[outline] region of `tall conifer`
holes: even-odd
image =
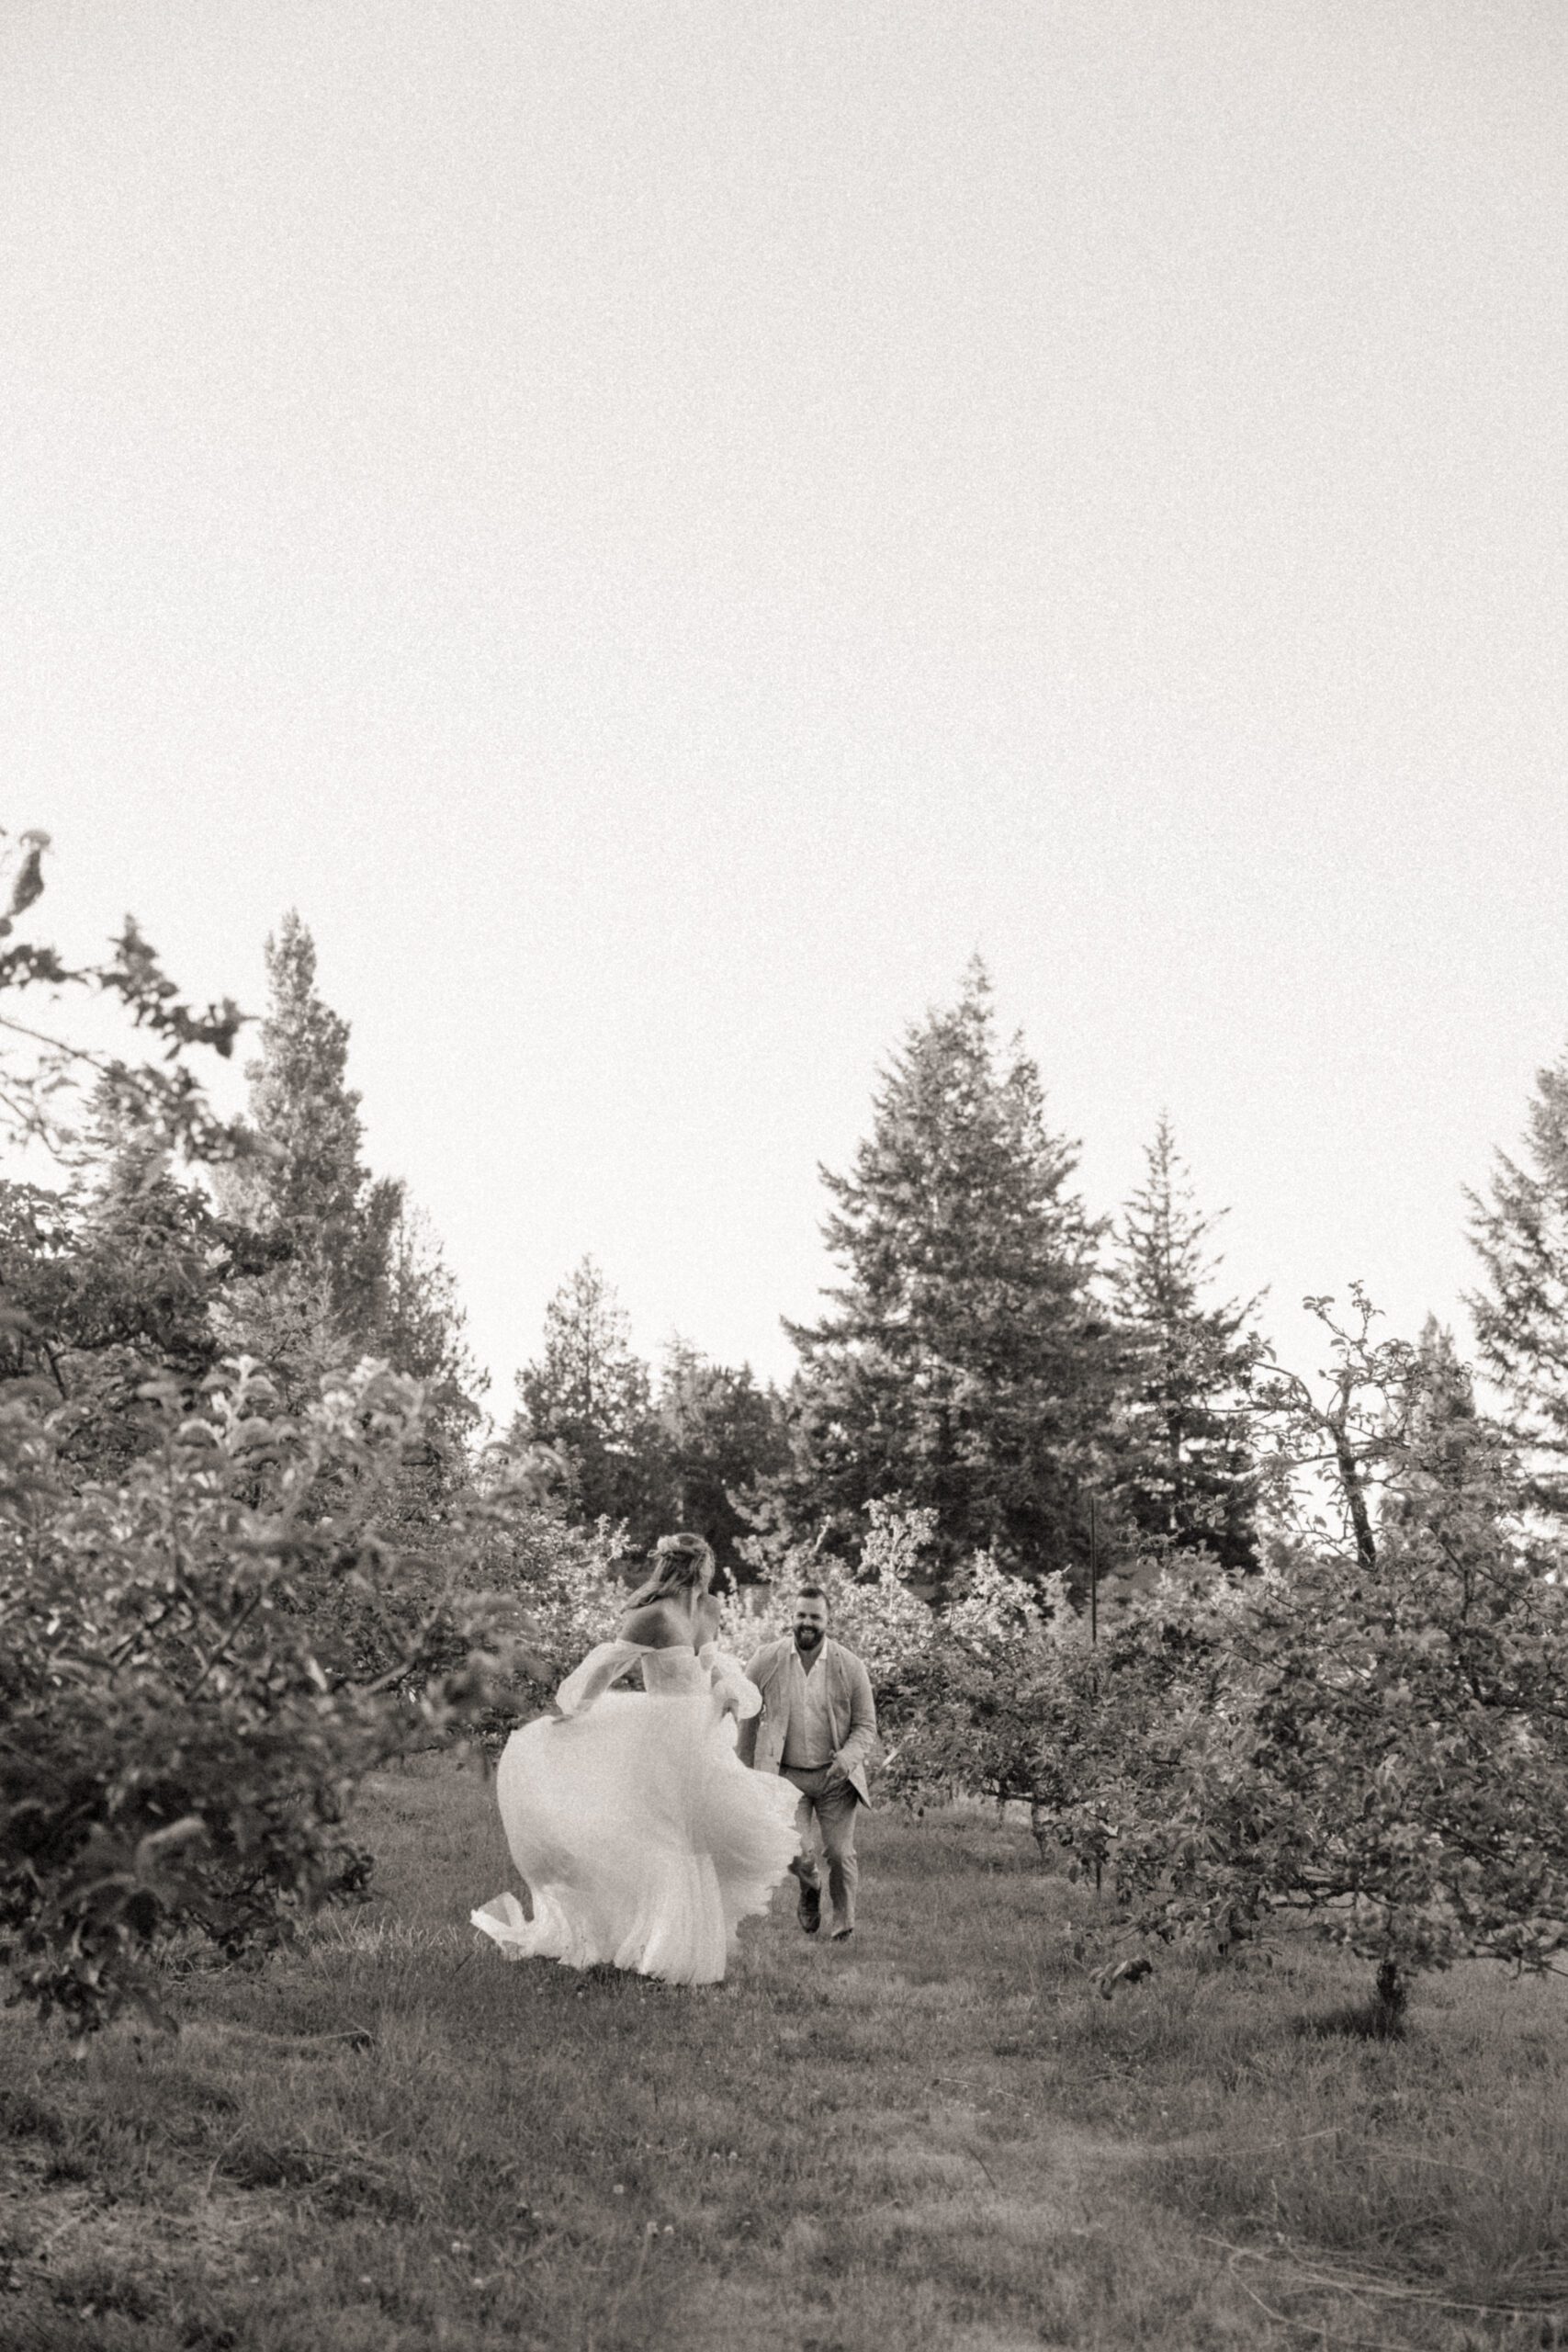
[[[1121,1236],[1114,1290],[1122,1326],[1123,1396],[1118,1499],[1137,1532],[1183,1552],[1206,1548],[1226,1567],[1253,1568],[1258,1563],[1255,1521],[1257,1483],[1244,1387],[1257,1348],[1246,1327],[1258,1302],[1210,1304],[1207,1295],[1216,1266],[1206,1245],[1220,1218],[1200,1214],[1168,1120],[1162,1116],[1146,1157],[1146,1180],[1129,1204]]]
[[[333,1336],[355,1352],[373,1348],[386,1318],[389,1250],[402,1203],[401,1185],[373,1178],[363,1161],[359,1093],[346,1083],[349,1024],[324,1001],[316,986],[316,952],[311,933],[292,910],[265,948],[270,999],[262,1026],[260,1056],[247,1067],[251,1121],[264,1149],[225,1174],[226,1200],[260,1230],[286,1237],[290,1251],[290,1287],[303,1310],[307,1299],[330,1325]]]
[[[1483,1285],[1469,1296],[1482,1366],[1503,1395],[1502,1420],[1529,1469],[1530,1500],[1557,1518],[1568,1518],[1568,1058],[1567,1055],[1538,1073],[1536,1092],[1529,1106],[1520,1162],[1498,1152],[1487,1198],[1470,1193],[1470,1237],[1483,1268]]]
[[[752,1523],[747,1505],[761,1485],[784,1468],[789,1456],[780,1400],[772,1387],[758,1385],[749,1366],[733,1367],[713,1363],[687,1341],[677,1339],[667,1349],[657,1402],[671,1516],[676,1523],[706,1536],[722,1564],[733,1570],[741,1557],[739,1546],[751,1532]]]
[[[629,1521],[634,1542],[650,1539],[666,1510],[660,1432],[654,1418],[649,1369],[631,1348],[628,1318],[599,1266],[587,1255],[547,1306],[542,1354],[516,1376],[522,1408],[513,1430],[513,1446],[537,1445],[551,1448],[570,1465],[573,1507],[580,1517]]]
[[[955,1004],[910,1029],[874,1099],[872,1130],[848,1175],[822,1174],[835,1204],[824,1234],[845,1275],[820,1323],[787,1326],[802,1361],[791,1404],[795,1461],[781,1487],[786,1515],[803,1533],[826,1526],[835,1547],[858,1549],[869,1502],[896,1499],[934,1511],[938,1555],[945,1570],[986,1548],[1010,1567],[1034,1577],[1081,1565],[1087,1555],[1087,1496],[1101,1474],[1113,1365],[1107,1319],[1091,1292],[1100,1233],[1071,1188],[1077,1148],[1048,1130],[1038,1069],[1016,1040],[1005,1056],[997,1047],[989,980],[976,958]]]
[[[398,1370],[425,1383],[437,1423],[452,1435],[468,1430],[479,1416],[479,1398],[488,1385],[488,1378],[476,1363],[467,1343],[467,1315],[438,1238],[426,1213],[402,1198],[400,1186],[399,1214],[389,1238],[385,1264],[385,1308],[378,1348]]]
[[[265,1275],[235,1284],[222,1305],[225,1343],[258,1355],[297,1396],[363,1356],[378,1356],[429,1384],[437,1426],[455,1446],[478,1416],[474,1397],[484,1384],[464,1345],[464,1313],[428,1220],[409,1204],[400,1181],[374,1177],[364,1161],[359,1093],[347,1083],[349,1026],[318,991],[315,944],[298,914],[290,910],[265,950],[270,992],[258,1057],[249,1066],[250,1123],[262,1148],[218,1174],[223,1207],[264,1237],[277,1261]]]

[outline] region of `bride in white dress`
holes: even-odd
[[[711,1636],[716,1614],[708,1597],[715,1555],[701,1537],[685,1533],[660,1540],[652,1577],[635,1594],[615,1640],[596,1646],[558,1688],[555,1712],[512,1734],[497,1768],[497,1798],[512,1857],[531,1894],[531,1919],[513,1894],[502,1894],[470,1916],[512,1958],[547,1957],[578,1968],[603,1962],[682,1984],[722,1980],[739,1921],[764,1909],[797,1849],[796,1792],[787,1780],[750,1771],[736,1756],[734,1720],[756,1713],[761,1698],[736,1660],[720,1653]],[[610,1688],[633,1667],[641,1669],[641,1692]]]

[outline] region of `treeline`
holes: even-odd
[[[1213,1244],[1220,1216],[1201,1210],[1167,1119],[1147,1147],[1144,1182],[1117,1217],[1094,1215],[1077,1186],[1078,1147],[1049,1124],[1039,1069],[1019,1041],[999,1041],[987,974],[976,960],[953,1003],[913,1024],[887,1063],[851,1169],[822,1171],[836,1280],[815,1323],[786,1325],[799,1367],[783,1389],[672,1339],[657,1370],[637,1355],[614,1287],[589,1256],[549,1302],[538,1355],[520,1371],[503,1446],[536,1496],[570,1525],[615,1527],[633,1555],[674,1523],[698,1528],[741,1582],[805,1546],[855,1566],[876,1504],[926,1513],[925,1584],[939,1593],[977,1555],[1034,1584],[1058,1572],[1081,1591],[1093,1550],[1103,1573],[1185,1555],[1245,1573],[1260,1565],[1279,1461],[1280,1374],[1258,1326],[1259,1302],[1224,1296]],[[291,1409],[367,1357],[423,1383],[430,1404],[430,1483],[463,1476],[484,1421],[485,1381],[468,1347],[463,1306],[436,1235],[400,1182],[367,1168],[358,1094],[348,1081],[349,1026],[321,997],[310,932],[290,912],[265,948],[268,994],[237,1128],[207,1127],[181,1166],[163,1104],[101,1076],[74,1130],[55,1136],[63,1182],[0,1181],[0,1395],[43,1382],[61,1408],[65,1447],[84,1470],[109,1471],[137,1453],[141,1386],[155,1373],[194,1385],[222,1359],[253,1358]],[[1541,1073],[1519,1160],[1500,1155],[1489,1193],[1470,1198],[1482,1280],[1471,1304],[1501,1429],[1529,1462],[1532,1504],[1553,1520],[1568,1512],[1568,1064]],[[1434,1325],[1422,1344],[1452,1351]]]
[[[1096,1541],[1107,1558],[1201,1550],[1227,1569],[1258,1565],[1259,1472],[1252,1440],[1247,1387],[1263,1349],[1252,1323],[1256,1307],[1216,1294],[1212,1238],[1165,1120],[1149,1148],[1145,1182],[1119,1221],[1093,1217],[1075,1186],[1077,1148],[1049,1126],[1038,1071],[1021,1046],[999,1046],[987,974],[974,964],[956,1002],[912,1028],[893,1057],[873,1103],[870,1130],[847,1174],[822,1171],[831,1204],[825,1237],[840,1275],[817,1323],[787,1325],[800,1367],[784,1392],[675,1345],[657,1383],[628,1345],[626,1322],[598,1266],[586,1260],[550,1304],[542,1356],[522,1374],[513,1442],[555,1455],[568,1508],[626,1519],[637,1534],[677,1518],[700,1528],[743,1577],[804,1543],[852,1562],[861,1557],[873,1503],[891,1503],[931,1514],[931,1580],[939,1588],[978,1552],[1034,1581],[1061,1570],[1081,1582]]]
[[[953,1003],[913,1025],[889,1061],[851,1170],[822,1172],[830,1204],[824,1234],[839,1274],[818,1321],[788,1326],[799,1369],[782,1391],[676,1339],[656,1372],[637,1354],[613,1286],[589,1256],[549,1302],[539,1354],[520,1372],[507,1446],[568,1521],[621,1527],[633,1553],[673,1523],[697,1527],[742,1581],[802,1544],[857,1562],[874,1502],[931,1513],[930,1580],[940,1588],[978,1553],[1032,1582],[1060,1571],[1080,1589],[1094,1545],[1102,1567],[1200,1552],[1230,1571],[1258,1566],[1274,1432],[1259,1423],[1270,1370],[1255,1300],[1229,1300],[1216,1284],[1215,1216],[1202,1213],[1166,1119],[1147,1149],[1144,1182],[1118,1218],[1094,1216],[1077,1187],[1077,1147],[1049,1125],[1038,1068],[1018,1042],[1000,1044],[987,975],[976,961]],[[268,1001],[249,1076],[243,1153],[182,1175],[144,1105],[102,1082],[72,1146],[68,1183],[0,1182],[0,1383],[46,1377],[67,1406],[78,1458],[103,1467],[134,1452],[138,1386],[152,1369],[195,1380],[223,1357],[254,1357],[293,1405],[370,1356],[427,1384],[438,1438],[456,1464],[481,1422],[484,1383],[466,1343],[464,1310],[436,1237],[400,1183],[367,1167],[358,1095],[348,1080],[349,1027],[321,996],[311,934],[292,912],[265,947]],[[1535,1464],[1537,1504],[1559,1510],[1568,1479],[1568,1079],[1543,1072],[1521,1163],[1501,1158],[1490,1197],[1471,1204],[1483,1280],[1473,1302],[1483,1362],[1506,1400],[1504,1422]]]
[[[852,1170],[824,1177],[831,1204],[826,1237],[842,1276],[817,1324],[789,1326],[800,1368],[784,1391],[676,1339],[656,1372],[635,1352],[614,1288],[588,1257],[549,1302],[539,1354],[517,1374],[517,1406],[502,1439],[535,1489],[569,1524],[614,1526],[635,1555],[674,1523],[698,1528],[742,1581],[802,1543],[857,1562],[874,1502],[932,1513],[929,1580],[939,1587],[976,1552],[1035,1580],[1061,1569],[1080,1582],[1095,1533],[1108,1563],[1156,1550],[1205,1552],[1229,1569],[1257,1566],[1259,1480],[1247,1385],[1261,1351],[1253,1309],[1214,1295],[1211,1236],[1165,1122],[1149,1148],[1145,1182],[1119,1222],[1092,1217],[1074,1185],[1077,1148],[1047,1125],[1038,1070],[1020,1046],[999,1047],[987,977],[976,963],[954,1004],[913,1028],[891,1060]],[[51,1387],[83,1469],[122,1467],[139,1450],[140,1388],[153,1373],[195,1385],[222,1359],[254,1359],[291,1410],[367,1357],[423,1383],[433,1403],[431,1478],[459,1476],[483,1418],[484,1383],[466,1343],[464,1310],[437,1238],[399,1181],[368,1169],[346,1023],[321,995],[312,936],[293,912],[265,945],[267,989],[242,1123],[208,1164],[182,1165],[147,1101],[101,1079],[67,1145],[64,1182],[0,1182],[0,1384]]]
[[[542,1450],[569,1511],[626,1521],[637,1538],[678,1519],[701,1528],[744,1579],[804,1544],[857,1563],[876,1503],[929,1513],[928,1582],[939,1591],[977,1554],[1033,1584],[1059,1571],[1080,1591],[1093,1550],[1104,1573],[1199,1555],[1228,1572],[1254,1571],[1280,1517],[1270,1504],[1281,1474],[1321,1460],[1342,1502],[1353,1434],[1331,1398],[1309,1435],[1258,1324],[1260,1300],[1225,1297],[1213,1243],[1222,1216],[1201,1209],[1167,1118],[1147,1148],[1143,1182],[1118,1217],[1095,1216],[1077,1188],[1077,1146],[1050,1126],[1037,1066],[1018,1043],[1000,1045],[986,971],[975,963],[955,1002],[913,1025],[889,1061],[851,1170],[821,1172],[831,1203],[824,1234],[839,1276],[816,1323],[786,1325],[800,1363],[782,1392],[675,1344],[658,1381],[630,1348],[626,1319],[598,1265],[586,1259],[550,1304],[542,1355],[521,1374],[513,1443]],[[1527,1466],[1530,1504],[1555,1523],[1568,1518],[1568,1058],[1540,1075],[1519,1160],[1500,1154],[1489,1190],[1468,1197],[1480,1279],[1471,1304],[1495,1425]],[[1429,1319],[1419,1347],[1438,1365],[1454,1361],[1452,1335]],[[1367,1517],[1376,1499],[1352,1487],[1346,1507]]]

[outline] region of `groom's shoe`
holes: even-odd
[[[832,1932],[830,1939],[836,1942],[846,1942],[852,1939],[854,1932],[853,1927],[845,1927]]]
[[[798,1883],[797,1917],[802,1930],[810,1935],[818,1934],[820,1923],[820,1888],[801,1879]]]

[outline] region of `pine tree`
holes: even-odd
[[[1100,1233],[1069,1187],[1077,1148],[1047,1130],[1038,1071],[1016,1040],[1005,1060],[998,1052],[988,978],[976,959],[956,1003],[909,1030],[874,1099],[872,1130],[847,1177],[822,1171],[836,1206],[823,1230],[846,1280],[828,1294],[833,1311],[814,1326],[785,1325],[803,1360],[791,1403],[795,1462],[780,1487],[786,1521],[807,1535],[824,1526],[835,1548],[858,1551],[867,1505],[878,1499],[934,1511],[937,1554],[945,1573],[980,1549],[1032,1578],[1081,1565],[1087,1555],[1086,1503],[1109,1422],[1113,1361],[1106,1318],[1091,1293]]]
[[[570,1464],[574,1514],[588,1521],[603,1517],[629,1523],[633,1543],[647,1542],[669,1522],[669,1500],[660,1432],[654,1418],[649,1369],[630,1348],[628,1318],[595,1261],[587,1255],[547,1305],[541,1357],[516,1375],[522,1408],[513,1427],[512,1443],[518,1451],[530,1446],[551,1448]]]
[[[686,1341],[675,1340],[668,1349],[659,1390],[657,1416],[662,1431],[671,1516],[678,1525],[705,1535],[725,1567],[734,1572],[741,1557],[738,1547],[750,1533],[753,1522],[745,1505],[761,1483],[785,1467],[789,1454],[781,1403],[773,1388],[759,1385],[748,1365],[735,1368],[715,1363]]]
[[[393,1180],[373,1178],[363,1161],[359,1093],[346,1083],[349,1024],[321,999],[316,985],[316,950],[308,928],[292,910],[265,948],[270,995],[258,1058],[249,1066],[250,1123],[262,1148],[220,1174],[220,1196],[224,1208],[277,1243],[288,1262],[234,1300],[230,1337],[280,1369],[289,1387],[311,1387],[326,1369],[385,1350],[392,1238],[403,1211],[403,1187]]]
[[[466,1341],[467,1316],[437,1237],[426,1213],[400,1197],[398,1218],[389,1237],[385,1275],[385,1306],[378,1347],[395,1369],[426,1384],[436,1420],[454,1433],[469,1429],[479,1417],[479,1400],[489,1380],[477,1364]]]
[[[1475,1479],[1479,1462],[1489,1505],[1495,1515],[1501,1507],[1499,1486],[1502,1464],[1495,1429],[1484,1428],[1476,1401],[1471,1368],[1460,1358],[1451,1331],[1429,1313],[1411,1358],[1403,1393],[1389,1418],[1397,1438],[1393,1476],[1382,1498],[1382,1524],[1389,1527],[1405,1524],[1428,1510],[1434,1493],[1452,1502],[1464,1497]]]
[[[298,1273],[318,1286],[342,1335],[354,1341],[373,1338],[384,1315],[387,1261],[390,1238],[402,1205],[400,1184],[372,1178],[363,1160],[359,1093],[346,1084],[349,1024],[322,1001],[316,985],[317,956],[310,932],[292,910],[265,948],[270,1001],[261,1033],[261,1055],[249,1066],[250,1119],[265,1150],[236,1171],[234,1180],[256,1226],[288,1236]]]
[[[1539,1072],[1523,1139],[1523,1165],[1499,1151],[1487,1200],[1467,1193],[1471,1212],[1470,1238],[1484,1270],[1485,1286],[1469,1296],[1482,1366],[1503,1395],[1502,1422],[1527,1465],[1530,1502],[1554,1518],[1568,1519],[1568,1058]]]
[[[1258,1351],[1246,1328],[1258,1302],[1206,1304],[1205,1295],[1217,1264],[1205,1247],[1220,1218],[1200,1215],[1168,1120],[1162,1116],[1146,1157],[1146,1182],[1132,1199],[1124,1220],[1114,1282],[1122,1347],[1123,1400],[1118,1482],[1121,1508],[1137,1532],[1178,1551],[1208,1550],[1227,1568],[1255,1568],[1258,1563],[1255,1522],[1257,1485],[1243,1386]]]
[[[90,1100],[72,1186],[64,1192],[0,1182],[0,1386],[17,1381],[69,1408],[69,1458],[102,1476],[119,1470],[144,1443],[143,1385],[165,1374],[193,1393],[220,1353],[216,1309],[227,1284],[265,1266],[267,1248],[254,1234],[215,1215],[205,1190],[175,1176],[166,1137],[137,1103],[104,1083]]]

